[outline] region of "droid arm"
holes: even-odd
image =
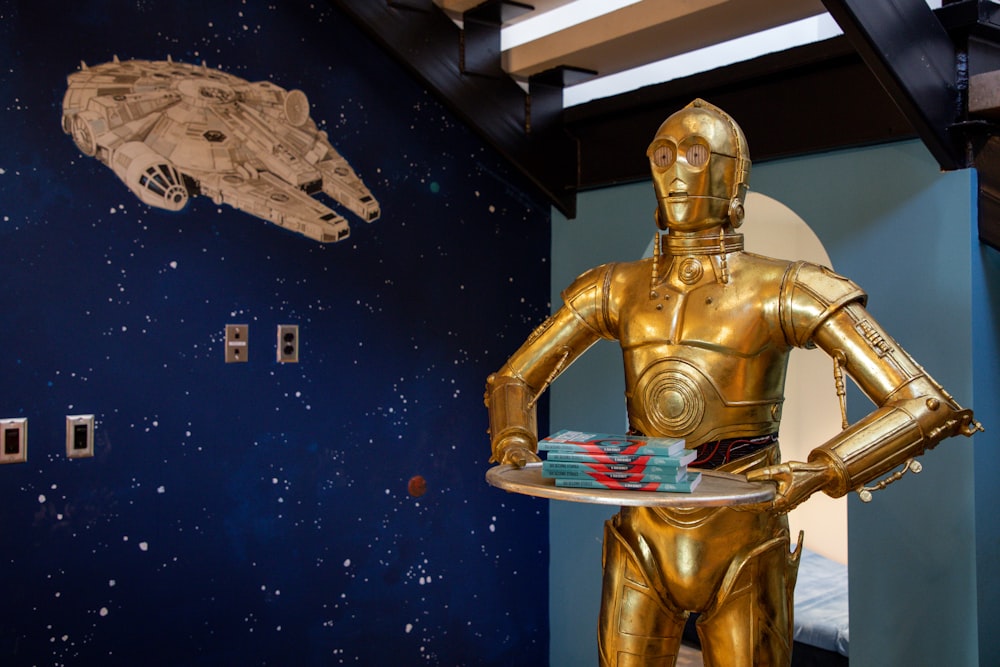
[[[970,436],[982,427],[973,419],[971,410],[964,409],[879,326],[861,303],[856,301],[839,308],[819,325],[811,340],[833,358],[836,371],[844,370],[877,406],[875,410],[812,451],[807,463],[791,462],[756,477],[778,480],[779,506],[793,507],[817,490],[838,498],[853,489],[858,490],[864,500],[870,499],[870,492],[864,485],[909,462],[947,437],[961,434]]]
[[[536,402],[545,389],[577,358],[602,337],[610,337],[603,327],[603,316],[600,311],[603,300],[596,295],[603,283],[596,269],[583,275],[563,294],[564,305],[533,332],[526,341],[507,361],[502,368],[488,377],[485,396],[485,402],[489,412],[492,455],[490,461],[521,466],[529,460],[536,460],[537,441]]]
[[[837,497],[880,477],[937,445],[943,439],[957,435],[970,436],[982,427],[975,421],[971,410],[964,409],[878,325],[861,304],[854,303],[839,311],[820,327],[814,339],[855,382],[879,408],[810,453],[809,462],[826,463],[836,474],[823,490],[831,496]]]

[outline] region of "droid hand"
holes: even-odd
[[[538,462],[541,460],[536,453],[526,447],[514,446],[505,449],[501,461],[502,464],[510,465],[516,468],[522,468],[531,462]]]
[[[834,472],[828,465],[820,463],[808,463],[793,461],[750,471],[747,475],[747,479],[754,482],[765,481],[773,481],[777,483],[777,492],[772,504],[772,510],[782,513],[789,511],[797,506],[834,479]]]
[[[495,443],[493,449],[493,454],[490,461],[519,468],[523,468],[527,463],[541,461],[535,453],[537,446],[534,436],[524,432],[509,435]]]

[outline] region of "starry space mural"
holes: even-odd
[[[0,419],[27,418],[27,461],[0,466],[0,665],[540,665],[548,663],[547,507],[544,501],[502,493],[484,484],[489,452],[482,395],[485,379],[548,313],[550,207],[516,172],[339,13],[322,2],[99,0],[74,3],[0,1],[0,88],[0,232],[5,256],[0,265]],[[60,126],[68,75],[115,58],[189,63],[307,93],[312,118],[377,199],[381,216],[371,224],[325,200],[351,223],[348,239],[324,244],[206,197],[194,197],[176,213],[142,203],[108,167],[85,155]],[[67,458],[65,417],[94,414],[94,457]],[[224,327],[235,322],[249,327],[246,363],[224,363]],[[299,325],[299,363],[278,363],[275,331],[287,323]]]

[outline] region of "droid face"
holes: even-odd
[[[698,101],[669,117],[660,127],[647,151],[659,208],[658,221],[661,226],[680,232],[693,232],[715,227],[729,219],[734,197],[741,203],[745,193],[749,162],[742,133],[732,120],[706,103],[696,107]]]

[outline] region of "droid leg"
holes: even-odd
[[[685,611],[673,609],[655,590],[640,569],[635,555],[609,521],[605,524],[603,589],[598,634],[600,667],[674,667],[685,622],[688,615]]]
[[[791,661],[792,633],[792,597],[801,551],[801,535],[796,552],[789,554],[787,534],[760,544],[744,559],[734,562],[710,608],[699,618],[697,628],[701,640],[705,667],[787,667]]]

